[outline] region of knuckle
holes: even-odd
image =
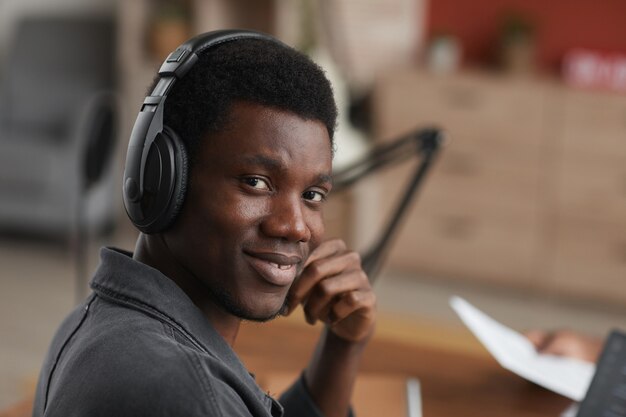
[[[369,305],[372,306],[376,306],[377,304],[377,298],[375,293],[373,292],[370,293],[369,301]]]
[[[352,291],[345,296],[345,300],[349,306],[353,307],[358,305],[361,301],[361,296],[358,292],[354,291]]]
[[[313,261],[308,267],[310,274],[316,277],[321,275],[323,273],[321,263],[317,261]]]
[[[319,283],[319,291],[322,296],[326,298],[327,297],[331,296],[333,293],[333,286],[331,281],[329,280],[325,280]]]
[[[352,259],[352,261],[360,265],[361,265],[361,255],[359,252],[353,251],[351,252],[350,253],[350,259]]]
[[[337,252],[345,251],[346,249],[346,244],[342,239],[338,238],[335,238],[331,240],[333,248]]]
[[[357,271],[358,277],[361,281],[365,281],[365,282],[369,283],[369,281],[369,279],[366,273],[366,272],[361,269],[362,270]],[[367,287],[369,288],[369,284],[368,285]]]
[[[352,264],[359,265],[360,267],[361,263],[361,257],[359,253],[355,251],[350,251],[345,254],[346,259]]]

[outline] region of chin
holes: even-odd
[[[266,322],[274,319],[283,314],[286,310],[286,304],[284,304],[278,308],[268,309],[254,309],[252,308],[248,309],[246,308],[234,309],[234,311],[228,311],[232,314],[243,320],[257,322]]]
[[[285,313],[287,309],[287,298],[283,297],[279,300],[269,300],[265,303],[261,303],[258,298],[253,300],[249,303],[234,300],[229,297],[222,300],[222,306],[227,312],[243,320],[258,322],[266,322],[272,320]]]
[[[261,323],[269,322],[269,321],[273,320],[281,315],[281,311],[279,311],[271,314],[265,315],[251,315],[239,316],[240,319],[247,321]]]
[[[247,321],[262,322],[266,322],[286,313],[289,298],[287,292],[270,294],[257,291],[251,291],[240,294],[236,292],[220,286],[208,286],[214,301],[217,304],[225,311],[231,315]]]

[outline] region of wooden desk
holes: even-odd
[[[438,348],[420,343],[408,342],[383,336],[375,336],[367,349],[362,367],[363,375],[371,375],[418,378],[421,384],[423,416],[430,417],[558,417],[571,402],[567,399],[530,383],[503,369],[491,358],[486,355]],[[269,375],[272,380],[277,371],[295,374],[307,363],[321,327],[309,327],[288,319],[279,319],[273,322],[264,324],[246,323],[241,330],[235,348],[250,371],[257,374],[260,384],[264,385],[264,375]],[[397,406],[390,404],[385,417],[395,417],[392,411],[398,412]],[[381,407],[379,398],[372,397],[372,406]],[[363,406],[355,404],[357,410]],[[404,417],[401,412],[397,417]]]
[[[378,417],[407,416],[407,378],[393,374],[367,373],[361,373],[356,383],[352,399],[353,409],[357,417]],[[276,397],[290,386],[300,374],[300,370],[291,372],[280,372],[273,371],[257,375],[257,382],[265,391]]]

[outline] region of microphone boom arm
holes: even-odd
[[[362,256],[362,267],[373,284],[381,267],[387,255],[390,243],[397,233],[399,226],[432,164],[435,159],[444,140],[444,135],[440,129],[434,128],[425,128],[413,132],[387,144],[380,145],[371,150],[365,157],[349,166],[333,174],[333,187],[335,191],[341,191],[351,186],[360,180],[387,166],[405,161],[414,155],[422,155],[421,161],[407,185],[405,190],[391,217],[388,221],[381,234],[372,245]]]

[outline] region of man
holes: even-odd
[[[186,189],[181,209],[170,225],[155,233],[140,233],[134,253],[104,248],[100,265],[92,281],[93,294],[65,320],[53,341],[37,387],[34,416],[277,416],[282,414],[294,416],[348,416],[350,395],[363,350],[374,330],[376,300],[358,257],[339,240],[324,241],[322,207],[332,187],[331,164],[336,111],[331,88],[319,67],[301,54],[272,40],[244,38],[221,43],[197,53],[199,58],[188,73],[175,83],[167,98],[164,114],[165,125],[180,137],[189,160],[187,176],[180,181]],[[232,350],[241,320],[265,321],[292,311],[302,304],[308,323],[325,322],[325,327],[311,361],[299,380],[281,397],[280,404],[261,391]]]

